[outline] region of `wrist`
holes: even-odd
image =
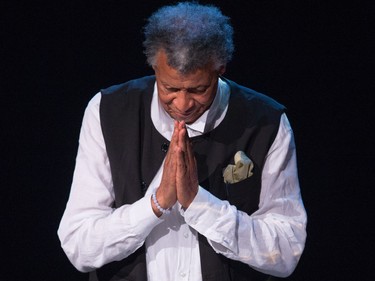
[[[170,212],[170,208],[165,208],[161,206],[157,198],[156,192],[158,191],[156,190],[154,190],[151,197],[152,205],[153,209],[155,214],[159,217],[164,214],[169,214]]]

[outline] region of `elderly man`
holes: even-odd
[[[301,198],[296,165],[296,155],[293,134],[285,113],[285,108],[271,98],[239,85],[222,76],[233,53],[232,28],[227,17],[216,7],[187,2],[164,7],[153,13],[145,27],[145,54],[156,75],[141,78],[108,88],[95,95],[88,105],[83,119],[76,165],[70,196],[58,232],[63,248],[71,262],[79,271],[90,272],[90,280],[215,280],[267,280],[269,275],[286,277],[293,272],[303,251],[306,237],[306,214]]]

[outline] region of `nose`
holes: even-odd
[[[194,105],[194,101],[186,91],[183,90],[178,92],[174,100],[173,101],[175,107],[179,112],[180,113],[185,114],[183,113],[188,113],[192,109]]]

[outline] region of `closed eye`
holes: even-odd
[[[202,87],[197,88],[189,88],[186,90],[190,93],[197,94],[204,93],[206,92],[208,87]]]

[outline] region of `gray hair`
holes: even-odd
[[[233,30],[228,17],[223,15],[217,7],[210,5],[203,5],[192,2],[182,2],[175,5],[166,6],[161,8],[152,14],[144,28],[145,39],[143,43],[148,64],[152,66],[156,65],[156,58],[159,51],[164,51],[167,56],[168,64],[173,68],[184,74],[190,73],[205,66],[211,62],[217,70],[220,66],[224,66],[231,60],[234,49],[233,38]]]

